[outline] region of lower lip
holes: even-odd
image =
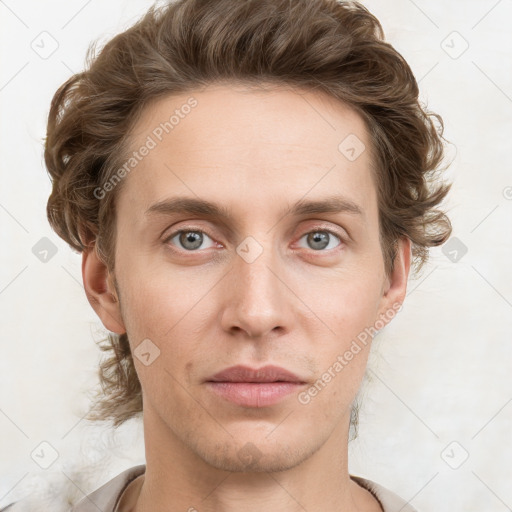
[[[274,405],[286,396],[297,391],[303,384],[290,382],[270,382],[264,383],[234,382],[206,382],[212,390],[217,394],[226,399],[241,406],[250,407],[262,407]]]

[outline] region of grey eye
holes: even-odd
[[[307,245],[314,250],[322,250],[326,248],[333,249],[337,245],[329,247],[329,246],[333,239],[340,241],[340,238],[332,232],[325,230],[318,230],[305,234],[302,238],[306,237]]]
[[[201,231],[189,230],[178,231],[170,240],[171,241],[178,238],[180,248],[182,248],[188,251],[194,251],[201,247],[205,240],[205,237],[211,240],[209,236],[205,233]]]

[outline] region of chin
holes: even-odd
[[[254,436],[249,436],[252,440],[232,440],[228,442],[217,444],[213,448],[211,444],[196,451],[197,455],[207,464],[220,470],[239,473],[252,473],[275,472],[288,470],[298,465],[311,456],[318,449],[306,447],[298,441],[296,446],[292,446],[277,440],[270,441],[263,437],[260,441]]]

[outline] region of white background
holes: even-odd
[[[371,0],[363,3],[381,20],[387,39],[405,56],[420,83],[422,101],[444,118],[452,163],[446,177],[455,183],[447,205],[454,228],[453,234],[468,251],[454,263],[439,249],[433,250],[430,262],[418,279],[411,280],[404,309],[378,337],[370,363],[374,378],[365,388],[358,439],[350,444],[350,471],[389,487],[421,511],[501,512],[512,508],[512,443],[511,315],[512,311],[512,174],[511,170],[512,104],[512,3],[508,0],[451,1]],[[51,186],[42,161],[42,146],[50,100],[58,86],[83,67],[86,48],[93,39],[104,41],[130,25],[152,4],[143,0],[43,2],[7,0],[0,2],[1,73],[0,82],[1,122],[1,159],[0,216],[1,240],[0,291],[1,333],[0,376],[0,507],[33,492],[46,493],[50,510],[66,510],[65,499],[75,500],[130,466],[144,462],[141,424],[133,420],[112,437],[106,430],[80,421],[89,403],[85,394],[97,384],[96,369],[100,353],[94,341],[106,333],[86,299],[81,280],[81,256],[74,252],[48,227],[45,208]],[[44,471],[29,455],[45,440],[60,454],[56,462]],[[51,56],[42,59],[31,47],[46,30],[59,46]],[[48,237],[58,248],[56,255],[44,264],[31,251],[42,237]]]

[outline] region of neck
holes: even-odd
[[[132,489],[135,505],[129,512],[239,512],[241,506],[245,512],[259,512],[263,510],[279,510],[285,512],[299,512],[320,510],[324,512],[357,511],[381,512],[380,506],[374,496],[351,479],[348,470],[348,429],[349,417],[342,420],[322,446],[313,453],[294,454],[288,460],[300,461],[291,467],[282,462],[279,469],[279,452],[268,462],[267,469],[262,465],[251,471],[230,471],[225,459],[204,454],[178,439],[163,421],[145,403],[144,422],[146,457],[146,472]],[[259,451],[253,444],[251,449],[246,445],[246,456],[255,456]]]

